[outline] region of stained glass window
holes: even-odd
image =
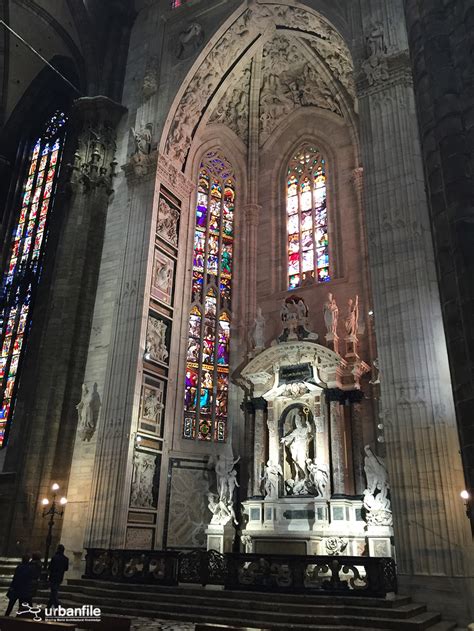
[[[234,235],[235,182],[232,169],[227,161],[214,152],[209,152],[200,167],[196,208],[194,236],[192,302],[190,311],[185,386],[185,406],[183,434],[185,438],[222,442],[226,441],[229,376],[229,353]]]
[[[186,0],[171,0],[171,8],[174,9],[179,7],[185,4]]]
[[[2,287],[0,319],[1,333],[0,384],[0,447],[6,444],[7,434],[12,417],[18,376],[25,347],[25,342],[31,316],[32,297],[40,274],[42,253],[45,246],[48,217],[53,201],[55,187],[60,164],[66,119],[64,113],[58,111],[48,122],[42,136],[32,144],[21,194],[19,216],[13,230],[9,256]]]
[[[330,273],[328,243],[328,230],[326,196],[326,161],[317,148],[306,143],[292,159],[289,164],[287,178],[287,244],[288,266],[288,288],[293,289],[299,287],[305,282],[313,280],[319,282],[325,282],[330,280]]]

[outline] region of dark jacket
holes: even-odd
[[[35,596],[38,590],[40,575],[41,577],[42,564],[40,560],[33,560],[29,563],[32,576],[32,595]]]
[[[56,552],[52,558],[49,567],[49,581],[52,583],[62,583],[64,577],[64,573],[68,570],[69,564],[68,556],[67,558],[64,553]]]
[[[30,563],[20,563],[15,570],[10,589],[17,598],[21,601],[29,601],[32,596],[34,575]]]

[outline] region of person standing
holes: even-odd
[[[64,578],[64,573],[69,569],[69,559],[64,553],[65,549],[63,545],[59,544],[55,553],[51,560],[49,567],[50,598],[48,605],[49,608],[59,606],[58,594],[59,588]]]
[[[4,615],[6,616],[10,615],[17,600],[19,601],[19,611],[23,603],[30,605],[32,604],[33,574],[30,563],[30,555],[23,555],[21,562],[16,568],[14,574],[11,584],[7,593],[9,603]]]

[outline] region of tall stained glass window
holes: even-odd
[[[32,300],[41,269],[41,261],[47,234],[48,215],[51,209],[60,162],[64,137],[65,115],[58,111],[48,122],[43,134],[33,143],[29,156],[24,180],[21,192],[19,217],[14,227],[12,237],[6,271],[3,279],[0,312],[1,340],[0,375],[0,447],[5,445],[12,417],[18,377],[25,348],[25,342],[31,317]]]
[[[174,9],[179,7],[185,4],[186,0],[171,0],[171,8]]]
[[[192,300],[189,319],[189,335],[187,351],[184,424],[183,429],[183,438],[222,442],[226,441],[229,379],[229,348],[231,317],[231,291],[233,264],[235,181],[232,169],[227,161],[215,152],[209,152],[200,167],[195,219]]]
[[[287,176],[287,241],[288,263],[288,289],[293,289],[312,279],[317,282],[330,281],[330,272],[328,246],[328,230],[326,196],[326,161],[317,148],[306,143],[290,161]]]

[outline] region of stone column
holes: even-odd
[[[253,493],[254,483],[254,439],[255,417],[255,410],[251,401],[247,401],[242,406],[245,412],[245,457],[247,468],[247,482],[246,497],[250,497]]]
[[[253,496],[255,497],[262,496],[261,484],[261,480],[263,469],[263,465],[265,464],[266,446],[266,440],[265,419],[267,407],[267,403],[265,399],[261,398],[256,398],[252,400],[255,410],[254,453],[254,468],[253,491]]]
[[[358,84],[362,150],[366,190],[366,217],[378,352],[384,373],[381,385],[381,396],[386,422],[386,443],[399,577],[402,589],[439,609],[444,607],[451,618],[469,619],[468,608],[474,600],[469,593],[473,563],[469,556],[472,547],[469,526],[458,494],[464,485],[444,334],[442,325],[422,167],[414,97],[401,0],[386,2],[362,0],[365,35],[365,59],[359,69]]]
[[[352,443],[353,465],[354,485],[356,494],[361,495],[366,487],[366,483],[364,471],[364,447],[363,424],[363,417],[362,402],[351,402],[351,427]]]
[[[139,403],[141,375],[148,318],[148,305],[144,301],[146,281],[150,255],[151,232],[153,224],[153,201],[157,156],[154,152],[145,161],[134,155],[124,167],[128,188],[128,203],[123,221],[122,253],[120,258],[117,301],[112,326],[113,333],[109,349],[105,379],[101,422],[98,433],[98,445],[93,468],[91,498],[87,520],[86,547],[122,548],[125,544],[126,531]]]
[[[345,468],[344,445],[344,409],[336,395],[332,396],[326,392],[326,399],[329,403],[330,442],[330,463],[332,479],[332,494],[345,494]]]

